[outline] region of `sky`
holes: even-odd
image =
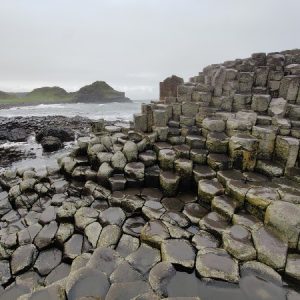
[[[103,80],[116,89],[123,91],[132,99],[156,99],[159,95],[159,82],[173,74],[183,77],[186,81],[208,65],[232,59],[249,57],[253,52],[270,52],[296,48],[300,48],[299,30],[300,26],[300,0],[294,0],[156,0],[0,0],[0,90],[9,91],[28,91],[40,86],[60,86],[69,91],[74,91],[97,80]]]

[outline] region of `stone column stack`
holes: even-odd
[[[300,50],[290,50],[277,53],[256,53],[246,59],[238,59],[208,66],[196,76],[190,78],[189,82],[183,83],[175,76],[168,78],[160,84],[160,101],[146,106],[147,110],[143,108],[143,115],[135,115],[135,129],[141,132],[156,132],[158,141],[166,141],[173,145],[185,144],[194,150],[194,145],[208,153],[209,164],[213,169],[234,167],[243,170],[257,170],[271,177],[287,174],[291,168],[299,167],[300,109]],[[174,96],[174,87],[177,83],[177,94]],[[144,126],[150,122],[153,126]]]

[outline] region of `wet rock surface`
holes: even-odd
[[[76,146],[59,158],[56,165],[40,167],[31,166],[1,170],[0,177],[0,299],[179,299],[184,296],[188,299],[291,299],[300,296],[292,283],[300,281],[299,260],[299,143],[297,135],[300,117],[297,108],[299,100],[295,95],[295,82],[291,83],[284,60],[290,61],[294,53],[284,54],[253,55],[251,59],[211,66],[189,83],[179,85],[176,99],[164,98],[143,107],[142,113],[136,116],[133,128],[105,125],[101,120],[94,122],[92,132],[78,139]],[[274,73],[276,69],[285,78],[276,92],[268,94],[270,81],[280,81]],[[15,121],[24,125],[24,131],[36,130],[42,122],[26,122],[22,119]],[[74,135],[60,132],[56,138],[69,140]],[[72,129],[85,126],[85,120],[77,119]],[[263,81],[262,66],[270,73]],[[56,136],[50,129],[40,136]],[[281,105],[280,112],[274,107],[278,101]],[[9,129],[14,129],[10,123],[3,120]],[[61,120],[61,128],[70,128]],[[273,102],[274,96],[284,99]],[[47,121],[45,126],[54,126]]]

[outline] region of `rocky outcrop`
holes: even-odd
[[[251,58],[208,67],[190,82],[178,87],[177,98],[167,98],[144,107],[131,128],[105,126],[103,120],[94,125],[92,135],[78,140],[78,144],[69,155],[60,158],[56,169],[51,168],[44,175],[32,169],[8,170],[1,175],[1,185],[5,190],[0,196],[1,228],[0,253],[3,262],[0,266],[5,297],[11,293],[26,294],[19,299],[30,299],[52,292],[59,299],[99,298],[112,299],[158,299],[176,296],[195,296],[204,291],[213,296],[220,287],[214,280],[221,280],[236,284],[233,295],[239,299],[284,298],[299,296],[296,291],[286,291],[280,276],[299,282],[299,212],[300,197],[298,161],[299,139],[295,134],[298,122],[289,115],[275,117],[269,113],[272,100],[281,96],[287,104],[297,106],[294,77],[297,70],[288,64],[298,62],[300,52],[292,51],[279,54],[255,54]],[[38,288],[27,287],[20,291],[24,285],[21,275],[30,277]],[[72,265],[66,272],[58,272],[57,268],[65,268],[64,264]],[[232,293],[222,285],[221,295]],[[281,81],[276,95],[276,87],[270,81]],[[50,285],[41,288],[41,284],[50,281]],[[44,263],[45,254],[49,259],[49,263]],[[141,126],[141,118],[148,126]]]
[[[75,93],[74,93],[72,97],[72,101],[76,102],[87,103],[98,102],[96,103],[123,102],[130,102],[129,98],[126,98],[124,92],[119,92],[115,90],[105,82],[103,81],[97,81],[89,85],[85,86],[80,89]]]
[[[183,84],[184,83],[183,79],[175,75],[173,75],[170,77],[165,79],[164,81],[160,82],[160,99],[162,100],[166,98],[167,97],[177,97],[177,88],[178,86]]]

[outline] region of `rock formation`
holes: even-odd
[[[172,76],[165,79],[164,81],[160,82],[160,100],[162,100],[168,97],[176,97],[177,95],[177,89],[178,85],[180,85],[184,83],[183,79],[174,75],[172,75]]]
[[[218,285],[214,287],[214,279],[239,284],[233,294],[239,299],[293,299],[299,295],[283,286],[282,276],[300,283],[300,173],[299,169],[300,99],[299,78],[300,50],[293,50],[279,53],[254,54],[248,59],[241,59],[207,67],[187,83],[177,85],[177,96],[168,96],[156,102],[142,106],[141,113],[135,115],[132,128],[105,126],[102,121],[94,122],[92,136],[78,139],[78,146],[68,155],[60,158],[56,168],[50,167],[44,172],[28,169],[8,170],[2,174],[0,183],[4,190],[0,195],[1,228],[0,277],[5,290],[2,295],[7,298],[23,294],[19,299],[51,299],[98,299],[162,299],[168,297],[213,295],[213,299],[222,299],[226,289],[222,286],[222,298],[214,297]],[[187,272],[194,271],[200,279]]]

